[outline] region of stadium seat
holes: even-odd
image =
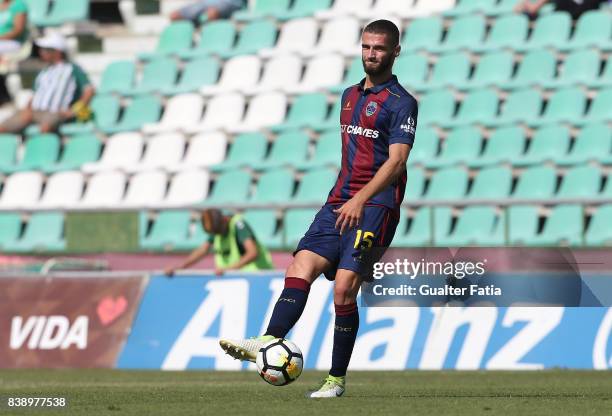
[[[337,178],[337,171],[327,168],[320,168],[318,169],[313,169],[305,173],[302,177],[295,196],[291,201],[292,203],[301,204],[323,204],[327,197],[326,192],[332,188]]]
[[[100,128],[105,134],[110,134],[140,130],[141,126],[148,123],[158,122],[162,108],[161,101],[157,97],[150,95],[142,95],[132,99],[132,100],[124,110],[120,119],[115,125],[100,126]]]
[[[261,80],[258,84],[245,88],[241,91],[245,94],[251,95],[278,90],[282,90],[285,85],[294,85],[298,83],[302,73],[302,59],[295,55],[283,55],[273,57],[266,63]]]
[[[27,6],[28,12],[28,21],[37,26],[41,26],[48,14],[50,10],[50,0],[24,0]]]
[[[225,129],[230,126],[238,124],[242,120],[246,103],[244,96],[238,93],[227,93],[229,94],[217,95],[210,99],[207,103],[202,120],[195,124],[191,125],[185,125],[183,130],[189,133],[193,133],[221,129]]]
[[[485,11],[486,14],[490,16],[498,16],[506,14],[513,13],[515,6],[522,0],[500,0],[498,4],[491,8]]]
[[[562,157],[556,159],[556,164],[563,166],[578,164],[593,161],[601,161],[612,156],[612,131],[607,125],[600,123],[588,125],[583,127],[578,135],[574,144],[571,149],[570,153]]]
[[[495,227],[497,220],[497,215],[494,208],[489,206],[470,206],[463,209],[452,232],[445,236],[440,236],[436,241],[436,245],[441,246],[471,246],[485,244],[492,240]]]
[[[165,28],[161,34],[156,48],[154,52],[139,53],[137,57],[141,60],[149,60],[160,57],[171,55],[176,55],[184,51],[191,50],[194,27],[192,23],[188,21],[176,21],[178,22],[173,22]]]
[[[36,19],[36,25],[48,27],[53,26],[60,26],[66,23],[76,22],[80,21],[87,20],[89,13],[89,0],[75,0],[67,1],[55,0],[51,2],[51,6],[47,14]],[[29,1],[30,4],[35,2]]]
[[[15,167],[17,156],[17,152],[19,144],[20,139],[18,135],[8,134],[0,134],[0,172],[5,172],[5,169],[11,169]]]
[[[513,193],[512,197],[518,199],[538,199],[543,200],[552,198],[555,191],[557,179],[555,170],[548,166],[535,166],[527,169],[520,175],[515,189]]]
[[[592,215],[589,226],[585,235],[585,244],[591,246],[608,246],[612,245],[612,204],[606,204],[598,207],[595,213]]]
[[[82,199],[79,204],[79,207],[86,208],[113,208],[121,205],[121,201],[123,197],[127,181],[125,174],[117,171],[108,171],[94,174],[89,180]]]
[[[175,84],[178,76],[178,68],[177,63],[174,59],[166,57],[160,57],[151,60],[146,63],[143,69],[142,77],[138,83],[129,90],[118,91],[123,95],[137,95],[158,92]]]
[[[86,163],[82,165],[82,170],[89,173],[113,170],[118,169],[126,169],[135,164],[140,160],[144,146],[143,139],[140,133],[130,132],[132,133],[121,133],[114,135],[108,139],[105,146],[100,160],[96,162]]]
[[[294,164],[294,167],[299,170],[306,170],[324,167],[332,167],[336,168],[340,167],[342,154],[341,145],[341,138],[337,131],[329,131],[321,134],[316,142],[314,153],[310,158],[303,162]]]
[[[477,64],[472,77],[468,80],[455,86],[460,90],[502,85],[508,82],[512,76],[513,68],[513,56],[511,52],[507,51],[498,51],[485,54],[480,59]]]
[[[600,169],[594,166],[586,165],[579,165],[568,170],[563,177],[559,190],[556,195],[557,198],[575,198],[592,199],[598,196],[600,190],[602,179]]]
[[[177,161],[177,164],[166,164],[165,169],[172,171],[190,170],[196,168],[204,168],[221,163],[225,157],[227,145],[227,137],[224,133],[217,131],[202,133],[196,135],[190,139],[188,147],[183,160]]]
[[[195,125],[201,118],[204,105],[204,100],[199,94],[193,93],[175,95],[168,100],[163,114],[158,123],[147,123],[142,126],[142,131],[146,134],[151,134],[164,133],[182,130],[184,126],[188,126]]]
[[[416,165],[422,165],[437,157],[439,145],[439,137],[435,129],[431,127],[424,126],[417,128],[415,140],[409,156],[408,163],[409,166]]]
[[[304,132],[298,131],[286,131],[278,136],[273,143],[269,154],[266,159],[259,163],[254,163],[250,166],[255,169],[266,169],[284,166],[290,166],[305,162],[308,150],[309,138]]]
[[[236,34],[236,28],[232,22],[228,20],[215,20],[217,21],[206,22],[202,27],[200,31],[198,45],[194,48],[175,52],[181,59],[188,59],[208,56],[209,55],[216,55],[229,50],[233,47]]]
[[[345,16],[357,16],[366,13],[371,12],[373,0],[335,0],[331,8],[323,10],[317,11],[315,15],[317,19],[330,19]]]
[[[440,168],[462,163],[464,164],[473,159],[478,158],[482,143],[481,133],[478,128],[471,126],[457,128],[451,131],[442,143],[441,151],[437,158],[424,162],[428,168]]]
[[[249,200],[250,203],[265,204],[281,204],[290,200],[292,195],[295,183],[292,171],[286,168],[275,168],[262,173],[258,180],[254,191]]]
[[[6,166],[3,168],[4,172],[9,173],[31,170],[42,170],[49,166],[54,165],[59,155],[60,147],[60,142],[58,136],[52,133],[34,135],[28,138],[25,143],[25,147],[23,157],[18,163],[12,166]]]
[[[371,19],[375,16],[397,16],[401,17],[411,12],[414,8],[416,1],[414,0],[399,1],[395,0],[377,0],[371,8],[357,11],[357,15],[362,19]]]
[[[302,55],[313,57],[332,52],[349,55],[358,55],[362,49],[356,49],[358,44],[358,39],[360,35],[360,25],[357,19],[350,17],[340,17],[327,21],[322,28],[318,43],[312,48],[301,51]]]
[[[612,54],[608,56],[608,57],[605,63],[605,66],[603,71],[599,77],[589,82],[589,86],[594,87],[601,88],[608,87],[612,86]]]
[[[406,18],[411,18],[428,16],[441,13],[447,10],[451,9],[455,6],[456,0],[445,0],[427,1],[419,0],[412,9],[406,11],[399,17]]]
[[[609,12],[600,10],[591,10],[582,14],[578,20],[572,38],[567,42],[559,45],[560,50],[565,51],[583,49],[588,47],[607,48],[611,47],[612,31],[612,20]]]
[[[327,97],[322,93],[311,93],[296,97],[289,110],[287,118],[285,122],[269,127],[272,132],[281,132],[287,130],[305,128],[323,122],[328,112]]]
[[[340,118],[341,108],[341,99],[337,98],[333,104],[327,116],[324,121],[319,124],[312,125],[309,127],[315,131],[320,132],[328,130],[335,129],[339,131]]]
[[[289,248],[296,247],[299,241],[308,229],[318,211],[316,209],[308,208],[295,208],[293,209],[288,209],[285,213],[283,223],[283,233],[284,247]]]
[[[97,90],[97,94],[103,94],[114,93],[122,91],[126,91],[132,88],[135,80],[136,72],[135,64],[130,61],[115,61],[107,66],[102,74],[100,84]]]
[[[429,124],[438,124],[443,122],[452,118],[455,110],[455,100],[452,92],[442,88],[441,90],[433,91],[427,93],[420,99],[419,106],[419,126],[425,126]]]
[[[232,14],[232,19],[241,22],[264,18],[273,16],[279,12],[286,12],[289,10],[290,0],[259,0],[254,2],[253,7],[250,9],[241,10],[237,11]]]
[[[5,248],[9,251],[18,252],[64,251],[66,245],[65,241],[63,238],[64,218],[62,214],[55,212],[46,212],[42,213],[35,213],[30,216],[21,239]]]
[[[506,208],[507,210],[508,225],[507,226],[508,240],[506,243],[509,245],[520,245],[518,246],[529,244],[535,237],[538,231],[539,217],[539,209],[537,206],[527,205],[514,205]]]
[[[179,250],[190,251],[200,246],[204,243],[208,241],[209,236],[203,228],[200,218],[196,218],[196,220],[190,222],[187,232],[187,236],[184,240],[176,241],[172,244],[175,250]]]
[[[554,207],[545,222],[541,233],[535,236],[528,244],[533,245],[555,246],[562,245],[568,245],[575,246],[582,245],[584,225],[582,205],[562,204]]]
[[[600,195],[602,198],[611,199],[612,199],[612,173],[608,173],[607,177],[606,177],[604,189],[602,191]]]
[[[575,87],[568,87],[568,88],[556,90],[554,94],[549,99],[544,112],[538,119],[529,120],[528,124],[535,127],[550,124],[559,123],[572,124],[574,120],[579,119],[584,115],[587,103],[587,99],[582,89]]]
[[[77,171],[66,171],[53,174],[47,180],[44,192],[38,204],[39,208],[68,208],[76,206],[81,198],[85,184],[85,179],[82,173]]]
[[[446,16],[454,17],[458,16],[474,14],[485,12],[495,6],[498,0],[459,0],[458,4],[455,7],[444,12],[445,17]]]
[[[183,156],[186,144],[184,136],[178,133],[164,133],[154,136],[147,140],[147,145],[142,159],[138,162],[123,168],[128,172],[144,172],[159,169],[168,169],[180,163]]]
[[[119,98],[111,94],[101,95],[97,94],[91,101],[90,105],[93,115],[93,120],[88,122],[79,122],[65,123],[59,126],[59,130],[62,135],[72,135],[92,133],[97,129],[102,129],[116,124],[120,114],[121,106]]]
[[[258,163],[264,160],[267,149],[267,139],[261,132],[253,132],[251,133],[244,133],[237,136],[234,140],[230,148],[226,159],[215,165],[210,166],[210,170],[214,172],[220,172],[238,168],[248,166],[252,163]],[[195,152],[194,156],[198,155]]]
[[[294,0],[289,10],[274,10],[273,15],[278,21],[288,21],[289,24],[301,18],[313,16],[317,11],[329,9],[332,0]]]
[[[482,45],[486,29],[486,23],[484,17],[479,15],[468,15],[454,19],[450,26],[442,43],[437,46],[432,46],[430,52],[439,53],[464,49],[470,49],[475,45]]]
[[[576,50],[569,54],[566,58],[561,69],[559,76],[555,79],[542,83],[543,87],[550,88],[565,87],[578,84],[587,85],[597,78],[600,68],[600,56],[596,50]]]
[[[560,125],[550,125],[541,128],[536,131],[525,153],[519,158],[512,161],[515,166],[522,166],[537,165],[549,161],[553,162],[567,154],[570,146],[570,132],[567,127]]]
[[[240,91],[246,88],[249,88],[258,83],[261,69],[261,61],[257,56],[251,55],[245,55],[243,56],[237,56],[228,60],[224,65],[221,76],[217,84],[204,86],[199,90],[203,95],[210,96],[236,91]]]
[[[217,52],[221,57],[226,59],[241,55],[257,54],[260,49],[267,48],[271,48],[275,44],[277,33],[276,25],[272,22],[268,20],[257,20],[247,24],[240,30],[237,42],[233,48]]]
[[[209,197],[207,199],[204,203],[204,205],[220,206],[228,204],[239,204],[244,203],[248,200],[248,196],[251,183],[251,176],[248,172],[241,170],[232,170],[222,173],[217,177]]]
[[[505,89],[515,89],[546,84],[554,78],[556,69],[556,58],[554,53],[549,50],[543,49],[529,51],[525,54],[513,79],[500,86]]]
[[[440,124],[445,127],[454,127],[478,124],[495,119],[499,105],[497,92],[491,89],[483,89],[479,90],[472,90],[466,95],[461,103],[457,114],[455,118],[451,120],[442,121]]]
[[[423,194],[425,187],[425,173],[423,169],[415,167],[407,169],[407,179],[404,198],[405,202],[409,203],[412,201],[419,201]]]
[[[21,172],[15,173],[5,179],[0,198],[0,208],[9,209],[19,209],[36,208],[41,192],[43,186],[44,176],[39,172],[29,171],[31,172]]]
[[[270,209],[250,209],[243,212],[243,217],[248,224],[249,224],[257,239],[269,249],[278,249],[282,248],[282,236],[277,231],[277,217],[275,211]]]
[[[143,238],[140,242],[140,246],[144,249],[149,250],[169,250],[174,249],[174,245],[186,240],[190,221],[190,212],[182,210],[173,210],[171,211],[161,211],[157,216],[151,228],[150,233]]]
[[[477,52],[494,51],[502,49],[512,49],[517,45],[525,43],[529,28],[529,21],[526,15],[518,14],[510,14],[496,19],[485,41],[480,45],[476,45],[471,49]]]
[[[268,128],[272,126],[277,125],[284,121],[287,107],[287,96],[280,92],[274,91],[272,92],[262,93],[253,97],[250,101],[244,120],[239,124],[227,126],[226,130],[232,133],[240,133],[258,130]]]
[[[179,172],[172,178],[165,198],[160,205],[167,207],[177,207],[198,204],[205,200],[209,191],[209,187],[210,177],[208,172],[204,170],[193,169]]]
[[[127,207],[137,207],[141,208],[158,206],[164,198],[168,179],[165,173],[161,171],[148,171],[138,173],[130,179],[125,197],[122,202],[122,206]]]
[[[6,252],[6,247],[9,246],[14,245],[19,238],[21,231],[21,216],[19,213],[5,212],[0,212],[0,249]]]
[[[443,238],[447,235],[450,228],[452,219],[450,207],[421,207],[415,213],[409,222],[407,230],[402,234],[403,229],[397,231],[393,241],[393,246],[404,247],[410,247],[414,246],[418,247],[436,245],[438,240]],[[433,221],[431,219],[433,211]],[[433,224],[433,234],[432,231],[432,222]]]
[[[424,55],[413,53],[407,53],[399,56],[396,60],[394,66],[394,73],[397,74],[399,82],[410,89],[418,90],[424,84],[429,71],[429,65],[427,59]],[[363,76],[363,68],[360,59],[360,77],[356,82],[360,81]]]
[[[511,169],[503,166],[495,166],[480,169],[474,180],[467,198],[475,200],[496,200],[509,198],[512,186],[512,173]]]
[[[423,18],[412,20],[406,29],[405,29],[401,44],[402,51],[415,51],[420,50],[427,51],[438,46],[441,42],[444,27],[442,19],[436,16],[436,17]]]
[[[202,56],[186,63],[181,73],[179,80],[175,85],[160,87],[159,92],[165,95],[172,95],[198,92],[204,86],[216,84],[220,72],[221,66],[218,60],[214,58],[206,56]]]
[[[500,127],[495,130],[486,142],[484,151],[478,159],[474,159],[467,162],[469,167],[481,167],[495,165],[502,163],[510,164],[515,160],[520,159],[526,146],[526,140],[524,130],[520,127],[516,126]]]
[[[287,85],[283,90],[290,94],[299,94],[318,91],[319,90],[323,91],[330,87],[337,85],[341,82],[344,71],[344,61],[341,55],[334,54],[327,54],[314,57],[308,63],[303,78],[299,83],[292,85]]]
[[[482,121],[485,126],[497,126],[513,124],[533,120],[538,118],[543,105],[543,101],[540,92],[534,89],[524,89],[511,92],[508,96],[505,101],[501,106],[501,111],[497,118],[487,121]]]
[[[79,170],[84,164],[97,161],[100,156],[101,147],[102,147],[100,140],[94,134],[82,134],[71,137],[65,144],[63,151],[58,163],[46,166],[43,170],[48,173],[73,170]]]
[[[447,168],[441,169],[434,173],[424,196],[428,200],[450,200],[463,199],[466,194],[468,183],[468,174],[466,170],[460,167],[451,167]]]
[[[590,124],[594,122],[604,122],[612,120],[612,115],[610,111],[612,107],[612,88],[608,88],[598,91],[593,99],[585,116],[581,119],[577,119],[573,120],[573,124],[579,125],[584,124]]]
[[[571,18],[569,14],[565,12],[555,12],[541,15],[535,22],[535,26],[527,42],[515,45],[514,49],[520,51],[544,48],[547,47],[559,48],[568,43],[570,33],[572,24]]]
[[[258,54],[263,57],[268,57],[294,53],[299,54],[301,51],[313,48],[316,44],[318,32],[318,27],[316,21],[311,18],[300,18],[291,20],[283,24],[276,44],[272,47],[260,48]]]
[[[448,54],[440,56],[433,68],[431,76],[427,83],[420,86],[416,85],[412,87],[418,89],[416,90],[446,88],[456,85],[460,85],[466,82],[470,72],[470,59],[468,55],[463,52],[453,52]]]

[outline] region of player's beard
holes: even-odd
[[[382,59],[378,65],[374,67],[368,67],[366,63],[373,63],[373,62],[362,59],[363,68],[365,73],[370,76],[376,76],[381,74],[388,70],[393,64],[393,55],[389,55],[388,57]]]

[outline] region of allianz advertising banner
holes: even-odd
[[[410,301],[399,306],[384,302],[366,302],[365,296],[384,292],[388,296],[395,292],[379,287],[368,292],[366,287],[361,287],[364,298],[359,300],[361,322],[350,368],[362,370],[409,369],[537,369],[557,367],[565,368],[602,369],[612,368],[612,310],[609,303],[593,302],[597,294],[579,281],[577,285],[568,285],[573,294],[580,290],[567,307],[505,307],[487,306],[475,307],[455,306],[410,306]],[[250,276],[228,275],[221,277],[192,275],[173,278],[154,276],[150,279],[126,345],[119,358],[118,367],[174,370],[193,369],[237,370],[251,368],[252,364],[239,362],[224,355],[218,344],[218,338],[242,338],[258,335],[264,332],[276,300],[283,288],[283,274]],[[320,277],[312,286],[307,306],[299,322],[288,336],[305,353],[305,368],[328,369],[330,364],[334,324],[333,301],[333,284]],[[588,307],[577,307],[587,291],[589,300]],[[611,281],[611,275],[593,277],[595,282]],[[527,291],[534,291],[523,280],[519,280]],[[489,300],[497,291],[485,290]]]

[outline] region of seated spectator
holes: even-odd
[[[548,3],[553,3],[557,11],[565,11],[571,14],[573,19],[577,19],[580,15],[586,11],[598,8],[600,4],[607,2],[609,0],[521,0],[515,8],[515,11],[519,13],[524,13],[531,18],[535,18],[543,6]]]
[[[207,20],[212,20],[229,18],[234,11],[241,9],[245,7],[245,0],[198,0],[198,1],[183,7],[173,12],[169,17],[173,20],[183,20],[198,21],[201,15],[206,15]]]
[[[69,61],[66,54],[67,48],[66,39],[62,36],[54,33],[35,41],[40,49],[41,59],[49,65],[41,71],[35,79],[33,96],[26,108],[10,117],[0,125],[0,132],[18,133],[24,130],[30,123],[36,123],[42,133],[55,131],[59,124],[85,112],[89,109],[88,105],[95,91],[88,78],[79,66]]]
[[[7,58],[7,54],[16,53],[21,49],[23,43],[27,38],[28,34],[27,25],[27,7],[24,0],[0,0],[0,61],[5,61]],[[0,105],[10,101],[11,99],[6,86],[6,77],[4,73],[0,73]]]

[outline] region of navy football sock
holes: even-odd
[[[353,350],[359,326],[359,315],[356,302],[348,305],[335,305],[336,316],[335,321],[332,360],[332,366],[329,374],[336,377],[345,376]]]
[[[267,329],[265,335],[271,335],[278,338],[284,338],[301,316],[307,301],[310,285],[307,281],[299,278],[290,277],[286,277],[284,288],[275,306]]]

